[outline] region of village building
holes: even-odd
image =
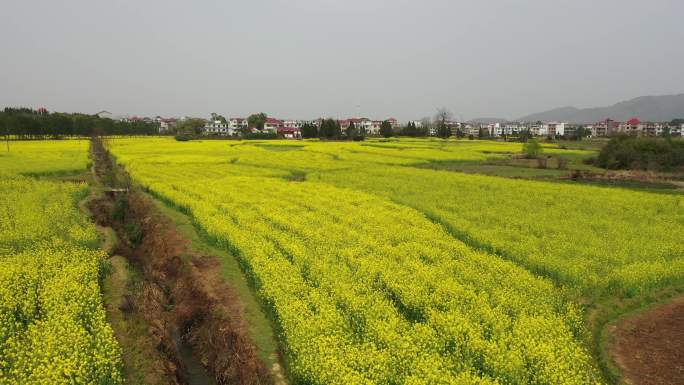
[[[206,123],[203,129],[204,134],[207,135],[232,136],[235,134],[235,131],[229,127],[229,124],[223,122],[222,120],[217,119]]]
[[[248,127],[248,123],[247,119],[243,118],[230,118],[228,121],[228,125],[230,129],[236,132],[244,132]]]

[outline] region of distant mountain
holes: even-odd
[[[486,117],[482,118],[478,118],[472,119],[466,123],[483,124],[502,123],[506,123],[508,120],[503,118],[491,118]]]
[[[597,122],[609,118],[619,121],[625,121],[632,117],[637,117],[643,121],[671,121],[672,119],[684,117],[684,94],[676,95],[650,96],[642,96],[607,107],[588,108],[580,109],[573,107],[563,107],[550,110],[525,116],[516,120],[523,121],[561,121],[573,123],[588,123]]]

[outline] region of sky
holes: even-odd
[[[447,107],[459,121],[480,117],[514,118],[560,106],[592,107],[608,105],[638,96],[684,93],[684,1],[678,0],[392,0],[106,0],[3,0],[0,9],[0,106],[45,107],[53,111],[95,113],[104,109],[117,115],[208,116],[212,112],[235,118],[262,111],[271,116],[296,119],[361,116],[379,119],[395,117],[403,121],[434,115],[438,108]]]

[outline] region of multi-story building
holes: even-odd
[[[206,123],[203,130],[205,136],[206,135],[232,136],[235,134],[235,131],[228,126],[230,125],[222,121],[217,119]]]
[[[236,132],[241,132],[247,129],[248,127],[248,123],[247,119],[243,118],[230,118],[228,122],[228,124],[229,128],[230,128]]]
[[[566,123],[558,122],[550,122],[544,124],[545,135],[556,137],[554,136],[564,136],[565,132],[565,127]]]
[[[642,123],[642,129],[641,134],[645,136],[661,136],[663,133],[663,124],[656,122],[644,122],[646,123]]]
[[[615,121],[611,119],[606,119],[606,120],[596,123],[592,127],[592,136],[611,136],[619,133],[620,123]]]
[[[670,130],[670,135],[675,136],[684,136],[684,124],[679,124],[681,125],[671,125],[669,126]]]
[[[156,121],[158,122],[159,126],[159,133],[163,133],[167,132],[177,124],[178,120],[175,118],[165,118],[157,117]]]

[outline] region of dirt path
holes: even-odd
[[[684,385],[684,295],[673,301],[638,314],[617,325],[611,326],[609,330],[615,342],[611,345],[611,355],[623,373],[625,382],[632,385]]]

